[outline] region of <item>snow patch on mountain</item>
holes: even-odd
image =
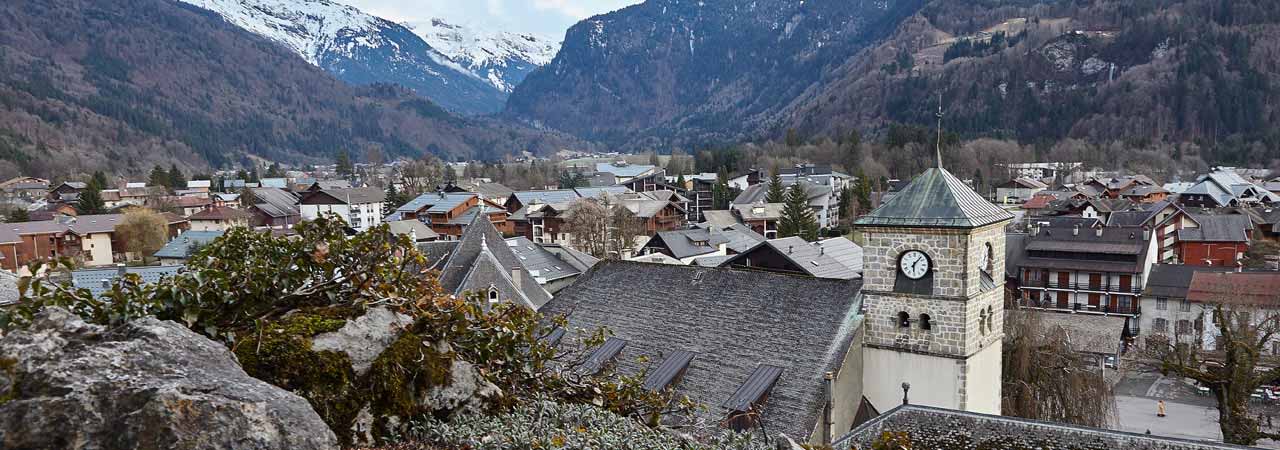
[[[484,30],[469,26],[454,24],[442,19],[436,18],[423,22],[410,22],[403,24],[420,36],[433,48],[464,67],[479,78],[484,79],[501,91],[510,93],[529,72],[552,61],[561,46],[556,40],[534,34]]]
[[[378,33],[390,23],[367,14],[353,7],[326,0],[180,0],[187,3],[216,12],[229,23],[282,44],[296,52],[313,65],[319,65],[321,57],[328,51],[339,50],[349,55],[354,50],[350,42],[341,46],[336,42],[339,34],[360,35],[359,39],[353,42],[363,46],[376,47],[395,44],[379,38]]]

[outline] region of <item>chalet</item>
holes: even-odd
[[[598,173],[605,173],[613,175],[614,179],[613,184],[622,184],[628,180],[647,177],[663,171],[657,167],[652,165],[630,164],[623,161],[609,163],[597,163],[594,170]]]
[[[49,180],[40,178],[24,176],[19,176],[0,183],[0,192],[3,192],[8,199],[18,199],[33,200],[45,198],[48,193],[50,184]]]
[[[1200,306],[1200,322],[1204,324],[1198,337],[1204,351],[1222,351],[1219,328],[1211,324],[1220,318],[1215,310],[1220,304],[1223,310],[1237,314],[1236,318],[1246,320],[1256,329],[1261,324],[1273,320],[1280,312],[1280,272],[1195,272],[1187,292],[1187,301]],[[1273,337],[1263,345],[1269,355],[1280,356],[1280,338]]]
[[[1248,216],[1239,214],[1210,215],[1204,214],[1190,214],[1186,217],[1195,225],[1184,227],[1176,231],[1176,253],[1180,263],[1190,265],[1234,267],[1238,265],[1249,245],[1253,225]]]
[[[60,184],[48,191],[48,200],[52,202],[73,203],[78,200],[79,193],[87,188],[87,184],[83,182],[68,181]]]
[[[210,192],[212,185],[212,180],[189,180],[186,187],[188,191],[197,192],[202,192],[206,193]]]
[[[831,187],[834,192],[839,192],[849,185],[852,177],[846,174],[833,170],[830,165],[798,164],[791,167],[785,167],[778,169],[778,174],[784,185],[790,185],[802,181],[812,184]]]
[[[1122,194],[1142,186],[1155,187],[1160,187],[1152,179],[1144,175],[1135,175],[1131,176],[1119,177],[1104,181],[1094,180],[1094,183],[1088,183],[1092,186],[1096,187],[1102,185],[1102,195],[1108,198],[1113,199],[1121,198]]]
[[[499,183],[490,182],[475,180],[458,183],[455,187],[461,190],[458,192],[469,192],[477,194],[481,199],[490,201],[496,204],[505,205],[506,201],[515,191]]]
[[[1144,185],[1137,185],[1121,192],[1119,198],[1142,204],[1148,204],[1160,202],[1166,200],[1170,194],[1169,191],[1160,186]]]
[[[377,226],[382,223],[385,194],[381,189],[369,187],[363,188],[337,189],[313,189],[303,194],[299,202],[299,208],[302,220],[313,220],[326,215],[335,215],[341,218],[355,231],[361,232]]]
[[[1136,318],[1140,313],[1138,299],[1158,252],[1150,228],[1097,226],[1092,228],[1075,226],[1070,228],[1033,227],[1026,241],[1019,271],[1019,302],[1023,307],[1106,315],[1121,315]]]
[[[766,239],[743,224],[734,224],[727,227],[700,227],[691,229],[656,232],[641,248],[640,255],[649,255],[660,253],[671,257],[683,264],[691,264],[696,260],[711,258],[719,260],[715,265],[729,257],[751,249]]]
[[[515,235],[525,237],[536,243],[545,244],[568,244],[569,238],[565,224],[566,215],[572,203],[570,202],[542,203],[537,198],[527,206],[522,208],[510,216],[513,230]]]
[[[385,222],[393,234],[406,236],[416,244],[437,241],[441,236],[433,230],[426,224],[417,220],[409,219],[407,220],[402,220]]]
[[[687,220],[690,222],[701,222],[705,220],[705,212],[713,209],[713,199],[712,194],[714,185],[718,182],[718,175],[715,173],[700,173],[686,177],[686,186],[676,186],[685,190],[685,195],[689,201],[687,208],[688,214]]]
[[[1177,264],[1159,264],[1152,267],[1149,277],[1141,297],[1140,335],[1144,341],[1152,337],[1157,339],[1153,344],[1163,344],[1173,333],[1179,335],[1181,342],[1194,342],[1196,333],[1192,330],[1201,330],[1204,324],[1199,322],[1201,312],[1187,299],[1193,276],[1199,272],[1223,272],[1235,270],[1228,267],[1193,266]]]
[[[1208,208],[1246,206],[1271,205],[1280,202],[1280,196],[1269,191],[1263,187],[1245,179],[1230,168],[1216,168],[1213,172],[1200,177],[1195,184],[1183,191],[1179,196],[1179,200],[1184,206]]]
[[[577,373],[594,376],[610,365],[623,375],[645,374],[644,387],[652,391],[670,390],[708,407],[697,409],[695,420],[742,431],[764,428],[763,433],[782,433],[798,441],[819,444],[829,442],[834,430],[849,430],[862,400],[861,348],[860,283],[843,280],[826,280],[757,271],[603,260],[539,310],[547,317],[564,317],[568,329],[608,328],[613,335],[601,346],[588,352],[569,339],[556,340],[556,345],[582,363],[575,366]],[[681,417],[669,416],[667,421],[681,421]]]
[[[801,179],[797,181],[805,191],[809,206],[813,211],[818,223],[821,228],[832,228],[838,226],[839,214],[838,207],[839,193],[834,187],[818,184]],[[742,205],[753,205],[765,200],[768,193],[768,182],[749,187],[737,196],[732,202],[733,206]]]
[[[761,169],[749,169],[743,173],[730,177],[727,182],[728,186],[739,191],[745,190],[749,187],[763,182],[767,179],[767,175]]]
[[[250,189],[252,205],[247,209],[252,215],[251,225],[257,227],[282,228],[289,228],[302,220],[297,197],[292,193],[280,188],[261,187]]]
[[[553,295],[572,284],[581,275],[597,263],[599,259],[567,247],[551,244],[537,244],[524,237],[517,237],[504,240],[507,246],[520,261],[524,268],[548,293]]]
[[[187,196],[181,197],[170,197],[165,200],[171,202],[175,209],[180,210],[182,215],[189,217],[207,209],[213,205],[213,201],[205,197]]]
[[[817,278],[849,280],[860,278],[862,267],[862,248],[845,238],[837,238],[811,243],[797,237],[789,237],[761,242],[722,263],[722,266],[811,276]]]
[[[731,211],[736,218],[756,232],[769,239],[776,238],[778,231],[778,223],[782,216],[782,211],[785,205],[781,203],[765,203],[761,200],[751,204],[731,204]]]
[[[441,192],[423,194],[398,208],[390,217],[395,220],[417,220],[426,224],[444,239],[458,239],[464,232],[464,228],[478,215],[482,214],[489,218],[490,222],[502,232],[511,232],[511,226],[508,222],[508,215],[502,205],[486,200],[482,200],[479,195],[467,192],[461,193],[449,193]]]
[[[227,207],[210,207],[187,217],[190,222],[192,230],[199,231],[225,231],[235,227],[249,227],[252,215],[244,211],[238,209]]]
[[[1036,194],[1048,188],[1046,184],[1040,181],[1026,177],[1019,177],[996,186],[996,200],[1001,203],[1012,204],[1022,203],[1030,199]]]

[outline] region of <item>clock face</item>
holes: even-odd
[[[912,250],[903,254],[900,260],[899,264],[901,272],[909,278],[916,280],[923,278],[928,272],[930,268],[930,264],[926,255],[922,252],[916,250]]]

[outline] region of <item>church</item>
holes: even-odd
[[[645,388],[685,396],[703,406],[692,421],[723,428],[785,436],[799,443],[829,444],[880,413],[907,404],[994,415],[1000,414],[1005,225],[1014,217],[983,198],[940,166],[926,171],[891,199],[855,223],[863,235],[864,271],[862,279],[836,280],[729,267],[674,266],[614,261],[601,262],[538,310],[548,317],[563,318],[567,329],[556,329],[556,345],[581,359],[576,369],[591,376],[617,374],[644,377]],[[612,334],[602,346],[578,349],[566,336],[572,331],[604,327]]]

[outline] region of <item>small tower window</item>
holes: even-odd
[[[980,318],[979,323],[980,331],[983,335],[987,334],[987,324],[988,314],[985,309],[980,309]]]
[[[920,314],[920,328],[923,330],[931,330],[931,317],[927,314]]]
[[[499,302],[499,295],[498,290],[494,287],[490,287],[487,294],[488,300],[490,304]]]
[[[899,312],[897,322],[898,322],[898,326],[902,328],[906,328],[910,327],[910,318],[908,312]]]

